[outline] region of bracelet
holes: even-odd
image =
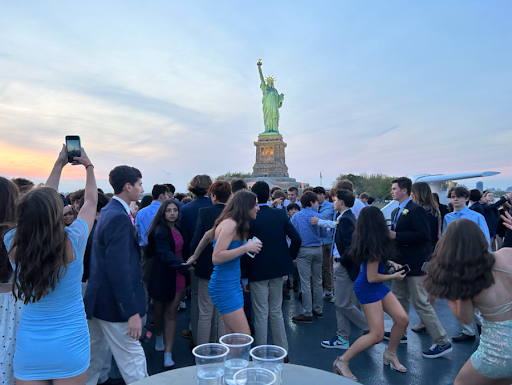
[[[90,164],[84,168],[87,169],[87,168],[92,166],[94,169],[94,165],[93,164]]]

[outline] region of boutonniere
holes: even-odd
[[[404,208],[401,213],[401,215],[405,215],[404,216],[408,214],[409,210],[405,208]]]
[[[337,226],[339,222],[337,221],[334,222],[334,227],[338,227]]]

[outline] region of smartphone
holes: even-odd
[[[81,148],[80,137],[71,135],[70,136],[66,136],[66,146],[68,159],[68,163],[75,165],[79,164],[80,163],[72,159],[75,157],[81,157]]]
[[[405,275],[406,274],[410,272],[410,268],[408,264],[403,265],[401,268],[400,268],[396,270],[396,272],[400,272],[405,271]]]
[[[146,329],[143,325],[141,335],[139,340],[141,341],[139,342],[145,343],[149,342],[150,338],[152,337],[152,333]]]
[[[258,238],[254,236],[252,239],[252,241],[259,241],[261,242]],[[250,253],[246,253],[252,258],[255,258],[255,255]]]

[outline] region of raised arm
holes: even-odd
[[[82,164],[86,169],[86,181],[84,199],[84,204],[81,209],[79,213],[78,218],[83,219],[87,223],[89,230],[89,234],[92,229],[96,216],[97,211],[98,193],[97,186],[94,173],[94,167],[88,157],[83,148],[82,149],[82,157],[74,157],[74,159]]]
[[[53,168],[45,184],[45,187],[50,187],[58,191],[58,188],[61,176],[62,169],[67,165],[67,154],[66,147],[64,143],[57,159]]]
[[[260,87],[265,85],[266,87],[266,85],[262,72],[261,65],[258,65],[258,69],[261,83],[260,86]]]

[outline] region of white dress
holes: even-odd
[[[20,318],[23,305],[23,301],[16,301],[11,291],[6,293],[0,293],[0,385],[14,385],[13,360],[15,349],[16,334]],[[12,275],[10,281],[12,283]]]

